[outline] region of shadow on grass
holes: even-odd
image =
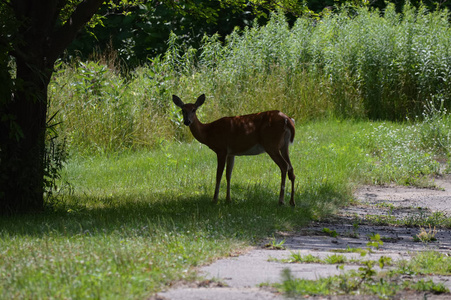
[[[222,198],[216,206],[211,201],[211,196],[203,194],[186,196],[169,193],[154,194],[150,192],[143,194],[114,195],[106,197],[95,197],[87,195],[76,195],[66,196],[45,213],[38,215],[30,215],[11,217],[0,220],[0,233],[11,235],[29,235],[38,237],[52,235],[65,236],[117,234],[127,236],[155,236],[169,232],[176,234],[194,233],[198,232],[213,239],[236,239],[251,243],[272,234],[276,231],[290,231],[305,225],[314,217],[323,216],[332,211],[345,195],[329,186],[301,192],[296,197],[297,207],[293,209],[289,206],[278,206],[277,196],[273,191],[259,185],[249,186],[234,185],[232,193],[233,204],[226,204]]]

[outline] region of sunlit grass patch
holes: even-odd
[[[63,172],[59,188],[49,202],[47,212],[41,215],[15,217],[0,220],[0,273],[4,279],[0,283],[0,289],[5,297],[34,298],[47,298],[52,296],[60,298],[144,298],[176,280],[195,278],[193,268],[229,254],[236,250],[258,243],[279,231],[291,231],[303,226],[310,220],[324,218],[351,201],[353,188],[361,183],[374,181],[373,165],[375,161],[370,132],[380,125],[364,122],[330,120],[298,125],[294,144],[289,149],[296,177],[296,208],[280,207],[277,202],[280,183],[280,170],[268,156],[237,157],[232,180],[232,205],[225,205],[225,179],[222,185],[218,206],[211,203],[215,181],[216,157],[212,151],[196,142],[186,143],[164,141],[151,150],[113,152],[106,154],[89,155],[72,150],[70,158]],[[416,165],[409,165],[402,176],[416,176]],[[331,262],[339,261],[338,254]]]
[[[389,258],[383,256],[377,261],[366,260],[359,262],[364,265],[357,270],[344,272],[340,275],[314,280],[298,279],[294,277],[289,269],[285,269],[282,273],[283,283],[273,285],[290,297],[310,296],[349,295],[375,295],[381,298],[389,298],[398,295],[402,296],[406,291],[429,292],[436,294],[450,293],[449,289],[442,283],[437,283],[430,279],[422,276],[428,274],[449,274],[443,272],[447,267],[437,267],[441,264],[448,266],[448,262],[444,260],[443,255],[436,252],[427,252],[415,255],[411,261],[403,261],[393,264]],[[392,266],[390,270],[383,270],[386,265]],[[409,280],[402,279],[405,274],[409,275]],[[374,269],[376,265],[380,267],[381,271]],[[312,260],[308,255],[305,260]],[[327,260],[319,260],[322,262]]]

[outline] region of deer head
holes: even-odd
[[[183,119],[184,119],[184,123],[186,126],[190,126],[193,122],[195,117],[196,117],[196,111],[205,101],[205,94],[200,95],[194,104],[184,104],[182,100],[177,96],[173,94],[173,100],[174,104],[182,109]]]

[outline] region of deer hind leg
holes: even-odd
[[[279,198],[279,203],[280,205],[284,205],[285,184],[286,180],[286,176],[289,168],[289,164],[284,158],[279,151],[276,151],[272,152],[268,152],[268,153],[273,160],[279,167],[281,171],[281,182]],[[291,205],[291,200],[290,203]]]
[[[230,191],[231,177],[234,165],[234,162],[235,156],[231,155],[229,156],[227,156],[226,175],[227,185],[227,190],[226,201],[227,203],[231,203]]]
[[[291,191],[290,204],[293,208],[295,205],[294,197],[295,191],[295,177],[293,168],[290,160],[289,155],[288,143],[285,143],[281,150],[281,154],[284,159],[288,164],[288,176],[291,182]]]
[[[216,182],[215,191],[213,199],[213,203],[215,204],[218,202],[218,198],[220,186],[220,184],[222,176],[226,162],[227,154],[217,153],[217,165]]]

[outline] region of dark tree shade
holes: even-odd
[[[47,108],[48,106],[47,89],[53,70],[53,64],[75,37],[77,33],[91,18],[101,5],[104,0],[86,0],[76,5],[67,21],[63,25],[61,13],[71,2],[63,0],[13,0],[0,2],[0,11],[4,30],[0,38],[0,58],[13,57],[15,69],[10,73],[4,59],[1,64],[3,68],[0,74],[0,79],[4,79],[0,93],[1,97],[0,102],[0,214],[10,214],[20,212],[29,212],[42,210],[44,205],[43,196],[44,156]],[[16,74],[14,79],[11,74]]]

